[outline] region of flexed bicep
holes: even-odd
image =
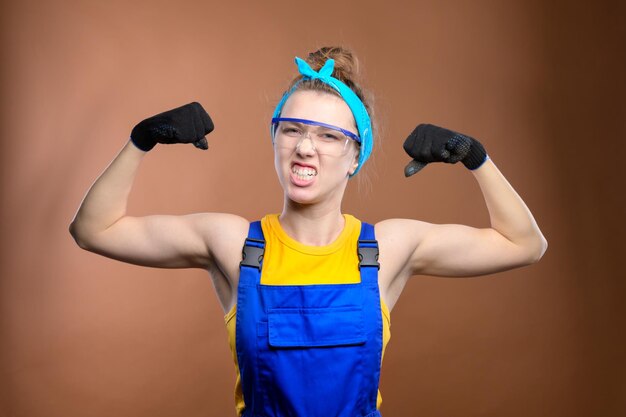
[[[428,227],[411,256],[410,262],[412,274],[457,277],[484,275],[510,269],[528,264],[528,257],[525,248],[515,244],[492,228],[476,228],[468,226],[455,224],[442,224]]]
[[[477,228],[456,224],[436,224],[410,219],[389,219],[377,224],[377,235],[379,240],[381,255],[381,270],[383,277],[383,282],[390,286],[405,282],[412,275],[426,275],[448,277],[461,277],[483,275],[513,268],[531,263],[526,248],[511,241],[492,228]]]
[[[166,268],[205,268],[210,263],[210,252],[202,232],[206,227],[201,224],[208,220],[208,214],[193,214],[182,216],[156,215],[141,217],[125,216],[105,230],[93,235],[88,244],[83,245],[84,249],[121,261],[139,265]]]

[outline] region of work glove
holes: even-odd
[[[150,150],[158,143],[164,144],[185,143],[193,143],[196,147],[204,150],[208,149],[208,142],[204,136],[213,131],[214,127],[213,123],[210,117],[201,105],[197,102],[193,102],[182,106],[156,115],[146,119],[137,124],[133,129],[131,133],[131,139],[136,147],[146,152]]]
[[[486,151],[480,142],[470,137],[444,128],[429,124],[420,124],[415,129],[408,137],[405,141],[403,146],[408,155],[414,159],[405,168],[405,176],[408,177],[416,173],[425,167],[428,163],[435,162],[455,163],[461,161],[468,169],[472,170],[477,168],[483,164],[487,157]]]

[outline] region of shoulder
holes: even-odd
[[[201,233],[212,259],[219,264],[227,264],[236,263],[241,254],[241,248],[248,233],[249,225],[249,221],[242,217],[237,215],[225,213],[199,213],[193,215],[190,220],[194,223],[193,227]]]
[[[419,240],[419,236],[422,236],[430,230],[434,225],[430,223],[418,220],[394,218],[395,219],[387,219],[376,223],[375,228],[377,239],[387,241],[406,243],[406,240],[414,241]]]
[[[206,268],[213,280],[215,290],[226,313],[231,309],[236,298],[236,291],[239,273],[239,265],[242,256],[241,251],[249,229],[249,222],[243,217],[231,214],[221,213],[200,213],[192,216],[195,228],[202,236],[209,254],[210,261]]]
[[[418,244],[421,235],[422,237],[436,225],[426,222],[417,220],[396,218],[391,219],[387,219],[374,223],[361,220],[349,214],[345,214],[346,221],[346,225],[360,228],[362,223],[371,224],[374,228],[375,234],[377,241],[392,245],[397,244],[404,245],[408,243]]]
[[[411,264],[413,256],[425,236],[433,225],[429,223],[421,221],[408,219],[388,219],[376,223],[375,228],[376,238],[379,244],[379,261],[381,265],[381,275],[382,281],[390,285],[399,278],[404,279],[411,275],[412,271]]]
[[[249,226],[249,221],[241,216],[225,213],[198,213],[193,220],[196,226],[203,231],[206,237],[211,240],[215,240],[214,243],[235,238],[246,237]]]

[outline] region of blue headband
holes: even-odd
[[[361,142],[358,165],[355,171],[351,176],[356,175],[362,166],[369,157],[372,151],[373,141],[371,123],[368,113],[364,105],[357,95],[349,87],[339,80],[331,76],[334,69],[334,59],[328,59],[321,69],[317,72],[313,70],[307,62],[297,57],[296,56],[295,61],[298,67],[299,72],[303,76],[303,80],[318,79],[330,86],[339,93],[351,110],[355,119]],[[285,102],[296,89],[299,82],[283,95],[277,106],[272,117],[274,118],[279,117]]]

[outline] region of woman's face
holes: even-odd
[[[358,146],[353,140],[349,140],[344,153],[330,155],[325,153],[319,154],[312,140],[307,135],[296,146],[289,148],[274,145],[275,165],[279,180],[287,198],[294,202],[302,204],[311,204],[323,202],[327,202],[340,204],[350,174],[354,172],[358,164]],[[281,114],[280,118],[289,118],[304,119],[339,127],[354,133],[358,132],[351,110],[342,98],[328,93],[315,91],[297,91],[291,95],[284,105]]]

